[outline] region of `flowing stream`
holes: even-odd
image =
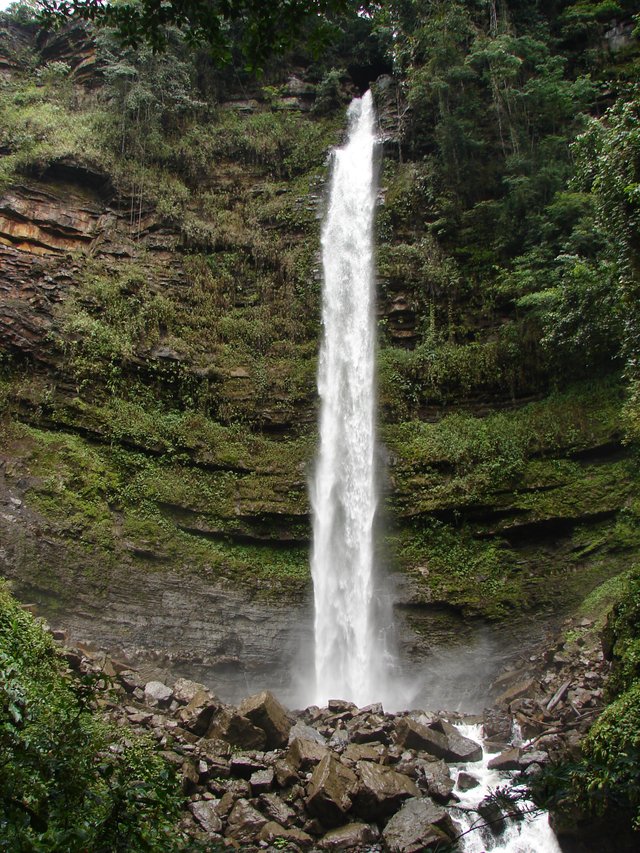
[[[381,653],[374,623],[373,528],[377,502],[375,463],[375,346],[373,224],[376,196],[375,115],[370,91],[349,106],[349,135],[345,146],[334,151],[329,205],[322,234],[323,286],[323,335],[317,384],[321,401],[319,450],[311,497],[313,512],[313,545],[311,561],[315,609],[315,702],[323,706],[329,698],[349,699],[362,706],[379,698]]]
[[[498,753],[490,753],[484,750],[482,761],[459,766],[454,774],[455,779],[463,769],[477,780],[478,786],[465,791],[456,785],[455,792],[459,800],[460,809],[453,810],[453,817],[462,827],[465,833],[460,844],[464,853],[561,853],[561,849],[549,824],[548,814],[537,812],[518,819],[507,819],[504,824],[498,823],[499,833],[495,833],[488,827],[482,825],[486,823],[474,810],[493,790],[509,787],[510,775],[489,769],[488,764]],[[478,725],[457,725],[458,729],[463,736],[482,744],[482,727]],[[520,811],[524,812],[533,805],[525,801],[519,804]]]

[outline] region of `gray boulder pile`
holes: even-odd
[[[181,678],[171,686],[158,681],[143,682],[138,673],[109,660],[108,668],[116,685],[114,699],[106,702],[106,709],[119,723],[148,731],[156,738],[165,758],[179,769],[187,804],[183,818],[184,828],[196,838],[231,849],[309,851],[341,850],[386,851],[401,853],[448,849],[460,831],[447,808],[456,804],[449,764],[481,760],[482,750],[442,717],[418,711],[398,714],[385,713],[380,704],[361,708],[341,700],[330,701],[327,708],[312,707],[291,713],[268,690],[249,697],[236,707],[222,702],[206,686]],[[69,655],[70,665],[81,670],[106,666],[85,653]]]

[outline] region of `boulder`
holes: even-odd
[[[254,841],[259,834],[261,830],[268,822],[266,818],[259,812],[244,798],[240,798],[235,803],[228,817],[228,826],[225,835],[234,839],[248,844]]]
[[[404,800],[414,797],[419,797],[420,793],[414,782],[407,776],[384,766],[366,761],[360,761],[357,765],[358,784],[353,797],[354,811],[366,820],[375,820],[391,815],[397,811]]]
[[[332,756],[328,754],[320,762],[315,769],[308,787],[306,802],[306,806],[310,814],[318,818],[326,827],[334,827],[344,822],[345,816],[352,804],[351,796],[357,784],[357,778],[354,772],[342,764]]]
[[[226,817],[232,809],[238,797],[233,791],[226,791],[218,801],[217,812],[221,817]]]
[[[225,756],[225,752],[224,748],[229,749],[229,745],[221,741],[204,739],[200,739],[198,743],[198,752],[207,762],[210,768],[211,775],[226,778],[230,777],[230,762]]]
[[[218,834],[222,828],[222,822],[217,810],[219,800],[202,800],[190,803],[188,807],[198,824],[209,834]]]
[[[301,847],[310,847],[313,843],[313,838],[302,830],[294,827],[290,828],[286,828],[271,820],[263,826],[258,836],[259,842],[265,842],[276,847],[274,843],[281,839],[286,842]]]
[[[274,781],[274,769],[271,767],[257,771],[251,775],[249,780],[252,794],[255,797],[272,790]]]
[[[149,711],[145,712],[138,711],[134,709],[127,709],[127,719],[135,725],[139,725],[146,726],[151,720],[153,716],[152,712]]]
[[[207,737],[219,738],[235,746],[245,749],[263,749],[266,743],[267,737],[263,729],[256,726],[247,718],[233,709],[227,709],[216,717],[207,733]]]
[[[314,728],[308,725],[301,720],[298,720],[289,732],[288,741],[290,745],[297,737],[304,740],[314,741],[324,745],[326,742],[326,738]]]
[[[331,712],[329,708],[323,719],[329,725],[334,725],[338,723],[345,723],[351,720],[358,715],[357,709],[345,710],[338,712]]]
[[[184,755],[178,753],[173,750],[165,749],[160,751],[160,753],[167,762],[181,768],[184,762]]]
[[[540,706],[535,706],[527,700],[517,700],[511,704],[511,708],[514,714],[514,718],[520,729],[521,736],[527,741],[544,733],[547,727],[544,720],[544,712]]]
[[[424,725],[409,717],[401,717],[394,720],[395,742],[404,749],[410,749],[429,752],[437,757],[443,757],[437,753],[445,753],[447,748],[446,740],[442,734],[436,732]],[[435,748],[435,752],[431,751]]]
[[[456,834],[455,826],[443,808],[436,806],[429,798],[409,799],[396,814],[388,822],[383,832],[384,848],[391,853],[424,853],[425,850],[434,851],[450,849],[452,839]]]
[[[422,710],[410,711],[408,716],[412,719],[421,724],[429,727],[440,719],[437,714]]]
[[[200,781],[200,772],[197,764],[190,760],[188,760],[183,762],[181,769],[182,783],[181,781],[182,791],[186,794],[190,794],[195,790]]]
[[[483,799],[477,807],[477,811],[484,821],[487,827],[493,835],[498,836],[504,832],[505,826],[505,814],[500,806],[493,797],[489,796]]]
[[[284,759],[279,759],[275,761],[273,766],[277,783],[280,787],[285,788],[297,783],[299,781],[299,777],[297,773],[288,761]]]
[[[352,715],[358,714],[358,709],[356,705],[349,701],[337,699],[329,699],[327,706],[328,710],[333,714],[342,713],[349,713]]]
[[[382,716],[384,713],[383,705],[380,703],[374,703],[359,709],[358,715],[372,714],[373,715]]]
[[[546,751],[536,750],[532,750],[523,754],[520,759],[520,765],[525,768],[529,767],[531,765],[543,765],[549,762],[549,755]]]
[[[512,685],[504,691],[496,698],[495,703],[498,706],[507,706],[513,701],[522,697],[534,695],[539,685],[537,681],[530,678],[526,678]]]
[[[418,779],[418,783],[420,787],[426,788],[428,794],[439,802],[446,802],[449,800],[454,787],[454,782],[450,775],[449,770],[445,762],[440,759],[430,761],[418,760],[416,764]]]
[[[396,741],[402,747],[426,752],[445,761],[456,761],[461,760],[451,748],[447,736],[442,732],[418,722],[409,717],[403,717],[396,720],[394,725]],[[480,747],[480,755],[483,753]]]
[[[194,698],[200,694],[204,694],[211,698],[212,696],[204,685],[184,678],[178,678],[175,683],[173,689],[173,694],[176,701],[182,705],[188,705]]]
[[[355,764],[359,761],[368,761],[382,763],[386,754],[386,749],[381,743],[375,746],[368,744],[349,744],[342,754],[343,759]]]
[[[270,820],[282,826],[287,827],[291,825],[295,819],[296,815],[295,811],[275,793],[265,793],[260,796],[260,809]]]
[[[266,745],[268,749],[275,749],[286,745],[291,727],[291,723],[285,709],[275,697],[268,690],[244,699],[239,710],[240,714],[248,719],[257,727],[263,730],[266,734]]]
[[[124,670],[119,674],[118,679],[127,692],[131,693],[136,689],[144,689],[145,682],[137,672],[132,670]]]
[[[212,793],[221,798],[227,793],[233,794],[235,800],[242,798],[247,799],[251,798],[251,790],[248,780],[234,779],[235,780],[223,779],[211,779],[208,783],[207,787]]]
[[[306,821],[303,825],[303,830],[313,836],[318,837],[322,836],[326,831],[326,829],[320,821],[316,818],[313,818]]]
[[[177,715],[183,727],[197,735],[202,736],[207,732],[211,725],[214,716],[220,709],[220,703],[205,690],[198,690],[193,695],[185,707],[180,708]]]
[[[467,791],[476,788],[480,783],[478,779],[472,775],[464,771],[460,771],[457,780],[457,786],[460,791]]]
[[[157,681],[149,681],[144,688],[144,698],[146,703],[153,707],[168,707],[173,696],[173,690],[169,687],[161,682]]]
[[[380,833],[376,826],[358,822],[356,822],[331,830],[323,836],[318,845],[321,849],[328,850],[347,850],[362,847],[375,842],[378,838]]]
[[[329,741],[329,746],[335,750],[341,750],[349,741],[349,736],[347,730],[338,728],[333,732]]]
[[[386,744],[390,743],[390,739],[388,731],[389,725],[382,717],[370,716],[364,721],[359,717],[350,722],[347,727],[350,742],[361,744],[375,742]]]
[[[483,753],[482,746],[476,742],[461,735],[457,728],[444,720],[439,720],[431,725],[433,729],[442,733],[446,737],[447,743],[447,755],[438,756],[449,762],[459,762],[463,763],[479,761],[482,760]]]
[[[518,770],[520,768],[521,750],[516,747],[506,750],[490,760],[488,764],[489,769],[504,771]]]
[[[240,778],[249,780],[253,774],[259,771],[265,770],[266,767],[263,761],[248,755],[236,755],[231,758],[229,765],[231,775],[235,778]]]
[[[487,740],[495,740],[505,742],[509,742],[511,735],[512,723],[512,719],[510,715],[501,710],[493,708],[484,710],[483,723],[483,729],[484,735]]]
[[[329,754],[329,749],[324,745],[314,740],[296,738],[291,743],[285,755],[286,760],[294,770],[306,770],[316,765]]]

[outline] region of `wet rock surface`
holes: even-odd
[[[501,754],[492,760],[493,766],[501,770],[534,768],[554,759],[577,754],[579,742],[603,708],[603,689],[610,667],[604,653],[599,628],[590,618],[577,617],[564,620],[559,632],[542,643],[519,665],[505,671],[494,683],[495,705],[483,713],[484,736],[495,745]],[[528,745],[526,751],[507,749],[514,724]]]
[[[116,701],[110,701],[108,712],[119,724],[152,733],[166,760],[177,768],[186,800],[182,823],[194,837],[239,849],[416,851],[451,842],[458,831],[445,805],[455,803],[450,765],[426,749],[406,748],[397,732],[413,731],[415,721],[406,714],[387,714],[380,704],[360,709],[350,703],[330,702],[330,707],[288,711],[268,690],[246,698],[237,708],[221,702],[208,688],[192,680],[179,679],[172,685],[155,680],[145,682],[140,674],[88,648],[65,651],[71,667],[79,671],[112,671]],[[444,717],[415,712],[415,716],[440,726],[439,736],[446,742],[456,731]]]
[[[428,799],[411,799],[389,821],[383,833],[385,848],[392,853],[418,853],[426,849],[446,849],[452,837],[455,837],[456,829],[444,809],[436,806]]]

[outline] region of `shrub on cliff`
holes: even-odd
[[[5,585],[0,582],[0,849],[19,851],[169,851],[181,849],[181,837],[175,828],[181,799],[175,774],[150,743],[128,731],[110,726],[96,711],[96,677],[79,677],[70,673],[46,630],[10,596]]]
[[[613,809],[630,815],[635,829],[640,830],[640,679],[609,705],[594,725],[583,743],[584,761],[574,775],[574,785],[580,800],[594,814],[604,814]]]

